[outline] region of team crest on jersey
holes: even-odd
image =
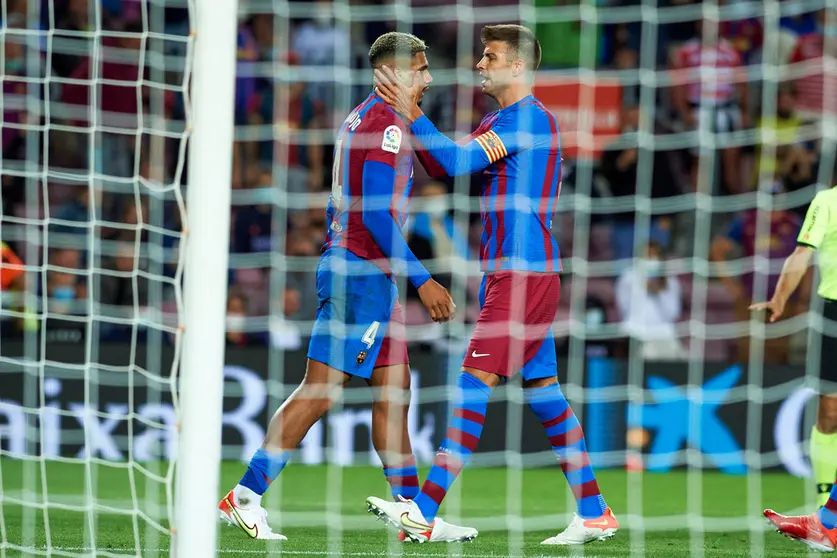
[[[402,138],[402,132],[397,126],[391,125],[385,129],[382,142],[381,150],[397,154],[400,150]]]
[[[360,350],[356,358],[357,365],[358,364],[362,364],[365,360],[367,356],[367,352],[363,350]]]

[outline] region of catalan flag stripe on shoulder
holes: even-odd
[[[476,140],[486,153],[491,163],[493,163],[507,156],[507,151],[505,146],[499,136],[493,131],[489,130],[489,131],[475,138]]]

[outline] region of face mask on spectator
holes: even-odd
[[[226,328],[228,332],[237,333],[243,331],[246,321],[246,316],[239,314],[228,314],[226,317]]]
[[[662,271],[662,264],[661,260],[654,258],[649,258],[644,261],[645,273],[648,278],[660,278]]]
[[[70,286],[57,286],[53,291],[53,299],[61,301],[69,301],[74,300],[76,295],[74,287]]]
[[[603,310],[599,308],[592,308],[587,310],[585,318],[585,323],[588,328],[596,328],[600,326],[604,323],[605,314]]]

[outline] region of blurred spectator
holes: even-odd
[[[75,195],[62,205],[55,211],[54,215],[57,220],[78,223],[78,226],[74,226],[62,224],[51,224],[51,232],[66,234],[84,234],[87,230],[91,218],[89,202],[89,186],[83,186],[74,188]]]
[[[683,308],[680,283],[675,277],[665,275],[662,248],[657,244],[652,242],[648,245],[646,258],[638,261],[634,266],[623,271],[617,281],[616,294],[616,301],[624,332],[640,344],[642,357],[646,360],[678,360],[686,358],[687,354],[677,335],[676,324],[682,314]]]
[[[742,70],[742,60],[738,52],[728,40],[716,36],[715,29],[699,20],[695,25],[696,37],[679,47],[674,53],[671,63],[674,72],[673,79],[675,84],[672,93],[673,106],[688,130],[705,129],[719,136],[749,127],[748,106],[748,84]],[[739,147],[729,147],[721,150],[723,185],[727,193],[743,193]],[[693,174],[697,174],[698,165],[697,152],[695,150],[692,168]],[[707,79],[710,74],[713,78]]]
[[[277,16],[272,13],[260,13],[252,15],[248,23],[257,46],[259,59],[262,61],[272,61],[277,58],[275,55],[276,49],[274,45],[275,34],[274,33],[274,20]]]
[[[787,146],[797,141],[801,121],[796,111],[796,98],[795,89],[792,83],[788,82],[779,86],[777,94],[776,109],[775,115],[765,114],[759,121],[758,125],[760,140],[756,148],[756,157],[757,163],[753,185],[758,186],[758,180],[765,180],[773,181],[777,168],[778,153],[776,149],[777,146]]]
[[[754,17],[748,17],[743,19],[720,21],[720,35],[731,43],[739,53],[744,64],[757,62],[761,55],[764,31],[761,19]],[[734,0],[721,0],[722,5],[730,6],[735,10],[742,8],[746,11],[746,5]]]
[[[824,9],[818,12],[816,18],[816,30],[800,36],[790,58],[791,64],[796,64],[795,71],[804,75],[796,80],[797,100],[797,111],[804,122],[819,122],[824,112],[833,115],[837,114],[837,72],[834,68],[834,64],[837,46],[837,11],[828,12]],[[824,50],[828,45],[829,51]]]
[[[749,323],[751,315],[748,308],[751,301],[765,299],[775,291],[783,261],[796,248],[796,238],[801,226],[801,218],[791,211],[775,210],[766,215],[755,208],[739,213],[725,232],[714,239],[710,249],[710,258],[719,264],[721,280],[727,288],[734,303],[737,322]],[[725,263],[737,252],[745,259],[740,260],[747,270],[752,268],[756,256],[769,258],[770,271],[766,277],[759,272],[759,292],[754,292],[757,276],[756,272],[734,273],[727,271]],[[766,364],[784,364],[788,363],[790,337],[766,339],[764,360]],[[785,313],[785,317],[792,317],[807,307],[807,294],[810,290],[811,276],[810,272],[802,286],[791,299]],[[737,356],[738,362],[747,362],[749,358],[749,335],[739,339]],[[772,193],[781,193],[781,188],[774,187]]]
[[[789,16],[785,16],[780,19],[780,26],[784,29],[788,30],[798,36],[800,36],[815,32],[818,30],[818,25],[817,18],[815,13],[808,12]]]
[[[88,0],[68,0],[63,10],[59,10],[55,25],[55,40],[60,41],[61,47],[51,51],[52,56],[51,65],[54,72],[61,77],[70,77],[88,55],[92,55],[93,40],[81,34],[91,29],[90,18],[92,6]]]
[[[575,316],[575,323],[581,322],[584,333],[583,339],[584,353],[586,358],[612,358],[618,356],[618,344],[613,338],[603,338],[602,329],[608,322],[608,314],[606,305],[599,297],[590,295],[586,298],[581,316]],[[560,356],[569,356],[572,340],[579,337],[576,332],[579,330],[571,323],[569,336],[562,340],[557,341],[557,351]]]
[[[542,66],[546,68],[577,68],[581,66],[592,68],[597,66],[601,60],[602,50],[600,42],[601,38],[601,28],[599,24],[587,21],[561,19],[557,21],[542,22],[535,25],[535,33],[541,43],[542,51]],[[581,4],[580,0],[534,0],[534,7],[575,6]]]
[[[288,271],[286,279],[287,285],[298,291],[300,295],[300,308],[297,315],[307,320],[313,319],[318,303],[315,269],[317,264],[312,262],[306,269]],[[319,256],[325,230],[321,230],[320,241],[316,242],[307,236],[295,231],[289,232],[286,237],[285,254],[290,257],[301,258],[314,258]]]
[[[309,91],[314,101],[320,103],[325,107],[336,107],[336,93],[337,83],[333,80],[334,72],[331,67],[336,65],[344,67],[349,66],[350,57],[352,50],[349,36],[344,28],[335,26],[333,12],[334,6],[331,0],[317,0],[313,4],[315,16],[298,27],[291,40],[292,50],[298,54],[302,65],[312,67],[326,67],[318,75],[322,76],[320,81],[309,83]],[[337,124],[328,120],[327,125]]]
[[[24,277],[24,271],[23,262],[6,242],[0,242],[0,291],[4,292],[15,289],[22,289],[22,281]]]
[[[23,309],[23,299],[20,295],[25,289],[25,278],[23,261],[18,256],[6,243],[0,241],[0,309]],[[4,338],[19,333],[21,320],[12,317],[4,313],[0,313],[0,333]]]
[[[96,118],[98,126],[131,130],[137,128],[141,97],[143,72],[140,67],[143,28],[141,23],[131,23],[125,26],[124,35],[117,38],[109,37],[102,38],[102,47],[99,51],[98,69],[93,67],[92,57],[85,57],[70,75],[73,81],[62,86],[62,102],[78,107],[69,115],[76,125],[87,127],[91,126],[90,85],[95,81],[98,89],[95,98],[98,104],[94,109],[98,112]],[[134,175],[135,133],[119,133],[108,131],[95,136],[96,170],[110,176],[129,177]]]
[[[636,70],[638,67],[639,54],[636,50],[625,47],[616,51],[613,62],[614,69],[622,71]],[[622,106],[626,109],[637,107],[640,105],[640,84],[632,81],[638,76],[635,71],[631,80],[624,80],[629,83],[623,83],[622,92]]]
[[[277,309],[271,313],[270,326],[270,343],[273,348],[290,351],[297,350],[302,346],[302,339],[299,327],[294,323],[288,320],[296,319],[300,319],[297,315],[301,307],[301,294],[297,289],[287,286],[284,291],[282,310],[281,313]]]
[[[103,271],[100,276],[99,283],[99,299],[102,304],[133,307],[136,302],[137,309],[147,306],[148,296],[148,280],[137,273],[146,266],[140,258],[135,264],[135,249],[133,244],[123,243],[118,245],[116,255],[102,264]]]
[[[104,236],[112,240],[135,243],[138,235],[144,242],[148,237],[148,230],[142,225],[147,223],[148,213],[147,199],[143,199],[137,203],[133,196],[126,196],[122,199],[112,199],[108,204],[107,209],[103,209],[119,226],[102,227]],[[117,205],[120,200],[124,205],[119,213]]]
[[[248,115],[253,113],[256,109],[258,104],[257,92],[256,63],[259,59],[260,53],[259,46],[249,26],[242,23],[238,29],[235,104],[235,116],[237,124],[242,125],[247,123]]]
[[[23,144],[24,132],[17,127],[9,124],[24,124],[27,110],[26,101],[27,85],[25,81],[19,78],[25,75],[25,48],[20,37],[9,34],[5,36],[5,72],[2,91],[3,95],[3,108],[2,149],[4,158],[22,158],[21,150]],[[20,16],[13,16],[8,20],[22,23],[24,19]]]
[[[272,178],[268,170],[251,168],[248,171],[248,185],[256,200],[255,205],[249,205],[238,208],[234,221],[232,245],[234,253],[251,253],[270,252],[272,244],[272,200],[275,189],[272,184]]]
[[[248,346],[262,344],[257,334],[248,333],[244,332],[247,327],[247,320],[249,316],[248,300],[244,294],[235,289],[230,289],[228,296],[226,320],[226,342],[228,346]]]
[[[70,249],[63,249],[52,253],[51,268],[47,272],[47,284],[48,312],[56,314],[77,314],[81,309],[78,302],[86,299],[86,287],[80,279],[79,274],[71,270],[80,270],[82,260],[80,252]]]
[[[679,194],[666,152],[660,151],[652,152],[648,155],[653,157],[653,169],[651,175],[650,192],[644,188],[638,192],[639,151],[637,147],[624,147],[605,151],[601,163],[601,173],[608,183],[610,194],[617,198],[649,193],[654,200]],[[635,238],[636,216],[633,211],[613,215],[612,246],[614,259],[621,260],[630,258],[633,253]],[[651,217],[650,239],[663,246],[668,246],[672,222],[669,216],[656,215]],[[633,107],[623,111],[622,132],[626,134],[637,131],[639,120],[639,107]],[[625,142],[624,136],[618,141]]]
[[[318,192],[322,190],[326,173],[325,164],[325,149],[322,143],[315,141],[305,145],[302,133],[325,127],[321,107],[317,105],[307,91],[304,83],[283,81],[277,83],[273,91],[265,95],[259,116],[262,122],[274,122],[276,141],[262,145],[269,153],[260,155],[263,160],[273,160],[272,153],[275,149],[275,163],[287,167],[287,176],[286,189],[289,193]],[[289,66],[296,66],[299,62],[298,54],[291,52],[286,57],[286,61]]]
[[[816,183],[816,155],[801,145],[784,146],[776,151],[779,164],[778,169],[781,181],[773,185],[785,192],[792,192]],[[803,218],[808,206],[803,205],[792,209]]]

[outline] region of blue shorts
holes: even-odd
[[[333,368],[352,375],[370,379],[373,368],[408,364],[403,312],[398,301],[397,287],[392,279],[373,263],[357,256],[342,247],[331,247],[321,256],[317,271],[318,307],[308,351],[308,358],[324,363]]]

